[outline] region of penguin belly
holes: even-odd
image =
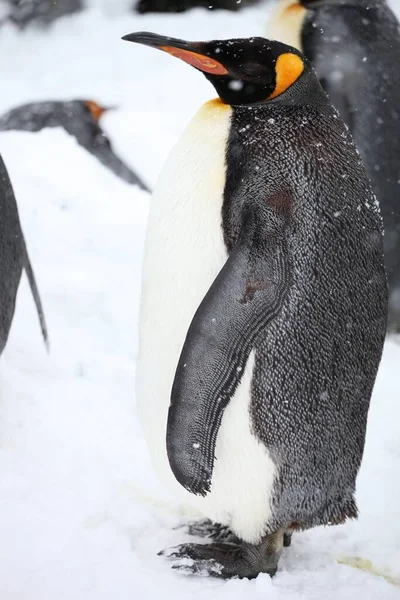
[[[269,39],[277,40],[294,47],[302,52],[302,44],[301,37],[303,25],[307,11],[299,2],[299,0],[280,0],[275,11],[267,25],[266,36]]]
[[[161,480],[185,507],[213,520],[230,526],[237,535],[248,542],[257,542],[262,536],[271,513],[270,502],[275,474],[275,467],[265,446],[253,435],[249,411],[254,357],[250,355],[240,384],[224,413],[217,438],[211,492],[204,498],[189,493],[175,480],[169,465],[166,449],[166,426],[172,386],[178,362],[190,323],[197,309],[228,257],[223,236],[222,207],[226,174],[226,151],[231,122],[232,109],[218,101],[211,101],[200,109],[173,150],[162,172],[153,197],[149,218],[144,261],[139,328],[139,352],[136,373],[136,395],[138,412],[154,467]]]

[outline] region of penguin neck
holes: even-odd
[[[313,70],[308,65],[301,78],[301,82],[297,82],[285,91],[274,99],[250,104],[229,105],[225,103],[218,97],[208,101],[199,109],[202,111],[223,112],[230,109],[249,107],[259,107],[276,104],[285,105],[301,105],[316,106],[321,108],[330,106],[329,99],[319,83]]]
[[[321,109],[330,107],[329,99],[316,78],[315,72],[308,68],[301,78],[301,81],[297,82],[286,90],[285,92],[273,99],[268,101],[268,104],[292,105],[302,105],[315,106],[321,108]]]

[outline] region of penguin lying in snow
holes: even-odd
[[[260,38],[202,42],[189,42],[145,32],[127,35],[123,39],[161,49],[198,69],[214,86],[220,97],[205,104],[190,123],[165,165],[152,200],[146,243],[140,318],[140,343],[137,370],[138,409],[154,465],[167,485],[216,524],[205,522],[207,535],[218,539],[217,543],[185,544],[164,552],[181,569],[224,577],[253,577],[262,571],[274,575],[286,534],[320,525],[339,524],[358,515],[354,495],[356,478],[362,457],[369,403],[381,357],[386,328],[387,292],[383,256],[382,226],[378,208],[363,165],[347,129],[327,99],[309,62],[294,47]],[[202,532],[204,523],[188,532]]]
[[[34,274],[27,251],[26,245],[20,223],[17,206],[11,182],[5,165],[0,155],[0,209],[2,217],[0,221],[0,355],[3,351],[7,342],[14,314],[17,293],[21,277],[22,271],[25,270],[32,292],[39,318],[42,334],[48,348],[48,334],[42,305]]]
[[[92,154],[103,164],[119,177],[130,184],[136,185],[144,190],[149,191],[147,187],[143,182],[114,152],[111,143],[99,125],[99,119],[109,109],[99,106],[95,101],[79,100],[59,101],[37,102],[17,107],[0,117],[0,131],[9,130],[39,131],[47,127],[62,127],[71,135],[75,137],[79,144]]]
[[[300,0],[281,0],[268,31],[271,36],[293,45],[302,50],[312,63],[329,98],[349,127],[362,157],[381,207],[385,232],[384,240],[385,258],[389,288],[389,309],[388,332],[400,332],[400,80],[398,72],[400,60],[400,35],[399,22],[384,0]]]

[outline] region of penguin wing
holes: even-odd
[[[248,212],[239,238],[227,261],[215,280],[196,312],[189,328],[177,368],[173,385],[167,425],[167,449],[170,466],[178,482],[190,492],[204,496],[210,491],[216,440],[223,413],[241,380],[247,360],[258,335],[279,313],[290,284],[290,263],[288,259],[286,235],[287,219],[265,205]]]

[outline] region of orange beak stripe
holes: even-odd
[[[219,62],[209,57],[191,51],[169,46],[160,46],[160,49],[180,59],[198,69],[205,72],[217,75],[224,75],[228,73],[228,70]]]

